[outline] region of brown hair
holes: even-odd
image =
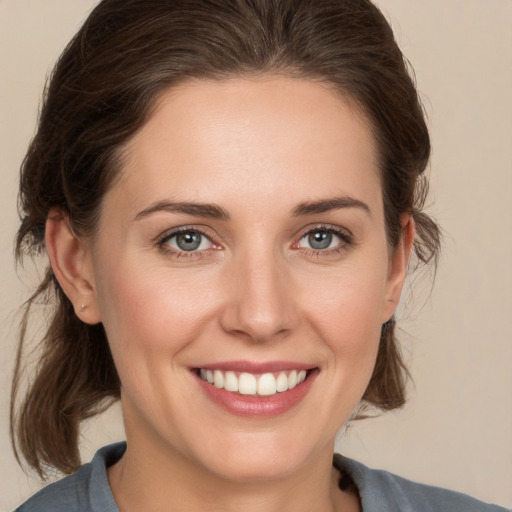
[[[411,212],[416,224],[415,252],[420,263],[436,262],[439,246],[439,232],[435,223],[422,211],[427,186],[423,175],[429,159],[430,143],[421,105],[402,54],[382,13],[368,0],[104,0],[99,3],[59,59],[47,87],[36,133],[21,168],[19,204],[21,220],[16,242],[17,258],[43,251],[45,222],[52,206],[68,212],[71,224],[78,236],[94,235],[103,196],[119,171],[116,156],[147,119],[160,92],[189,78],[223,79],[232,76],[278,73],[324,81],[355,100],[370,120],[378,143],[388,242],[393,247],[401,237],[400,213]],[[45,277],[27,304],[21,330],[11,401],[11,433],[14,447],[42,477],[49,466],[70,474],[80,465],[78,439],[80,422],[120,397],[120,384],[102,325],[85,325],[77,317],[49,267]],[[375,370],[362,402],[386,411],[404,405],[406,371],[395,337],[395,321],[384,324]],[[32,305],[42,302],[50,307],[49,325],[40,343],[41,354],[36,373],[22,402],[18,407],[25,334]]]

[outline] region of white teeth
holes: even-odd
[[[293,389],[297,384],[297,373],[295,370],[291,372],[288,378],[289,385],[289,389]]]
[[[278,392],[283,392],[288,390],[288,378],[284,372],[281,372],[278,377],[276,383],[276,388]]]
[[[231,371],[224,372],[220,370],[208,370],[200,369],[199,374],[202,380],[206,381],[220,389],[225,389],[231,392],[238,392],[243,395],[249,395],[270,396],[280,392],[284,392],[295,387],[306,379],[307,373],[305,370],[294,370],[287,372],[283,371],[278,374],[266,373],[257,376],[247,372],[240,373],[238,377],[235,372]]]
[[[272,373],[266,373],[261,375],[258,381],[257,389],[259,395],[266,396],[274,395],[277,391],[276,386],[276,380]]]
[[[234,373],[235,372],[231,372],[227,371],[225,377],[224,384],[224,388],[229,391],[234,392],[238,392],[238,390],[239,384],[238,379]]]
[[[219,388],[223,388],[224,386],[224,377],[223,373],[219,370],[215,370],[213,375],[214,379],[214,383],[215,387]]]
[[[256,379],[253,374],[246,373],[242,373],[239,378],[239,393],[245,395],[252,395],[256,394],[257,388],[257,383]]]

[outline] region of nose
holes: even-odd
[[[297,326],[299,318],[294,295],[294,288],[289,269],[285,261],[270,250],[265,254],[259,251],[250,255],[241,256],[231,267],[226,281],[230,283],[228,296],[221,315],[221,324],[224,331],[237,336],[259,343],[271,341],[286,336]]]

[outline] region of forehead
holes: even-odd
[[[380,191],[375,142],[367,119],[353,101],[324,84],[312,81],[281,76],[263,76],[250,78],[235,78],[218,81],[189,81],[165,91],[158,100],[149,120],[129,143],[123,153],[120,187],[126,186],[137,191],[136,201],[148,201],[156,192],[187,195],[189,199],[210,201],[212,191],[228,196],[230,192],[250,191],[252,195],[270,196],[277,190],[302,192],[320,196],[349,193],[354,189],[363,194],[375,190],[376,184]]]

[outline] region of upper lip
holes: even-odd
[[[208,370],[218,370],[225,371],[244,372],[256,374],[260,374],[290,370],[310,370],[316,367],[315,365],[289,361],[280,361],[258,362],[242,360],[238,361],[226,361],[196,366],[198,368]]]

